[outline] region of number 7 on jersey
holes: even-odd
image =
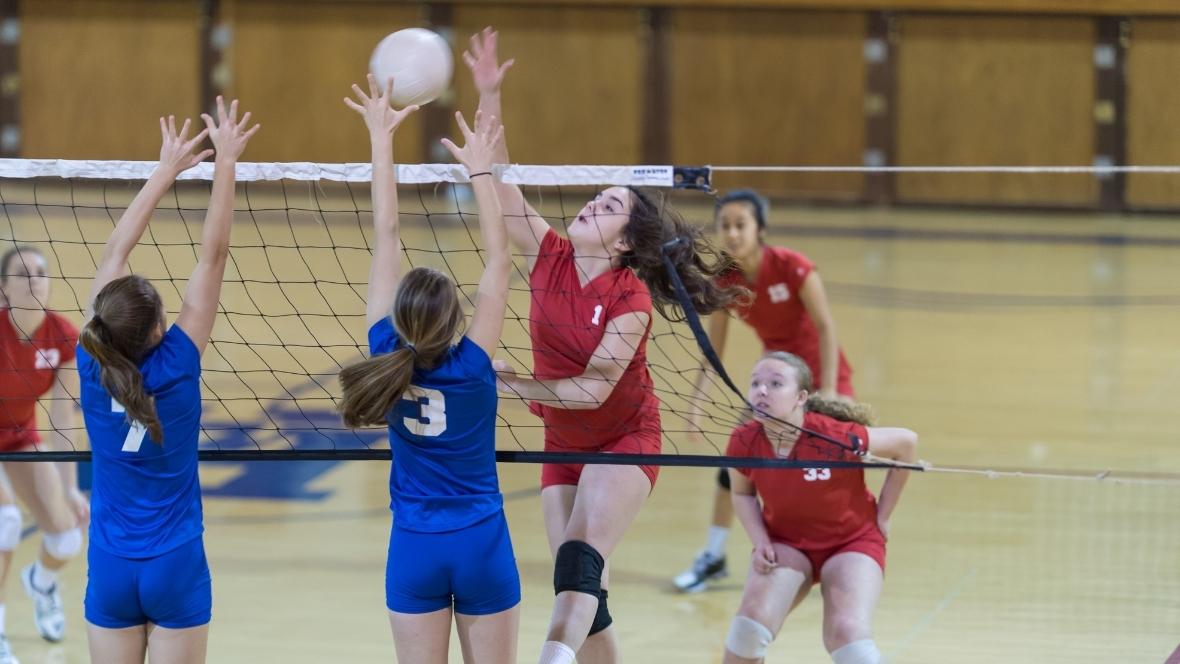
[[[147,429],[140,422],[133,420],[123,445],[121,451],[125,452],[136,453],[140,450],[143,440],[147,433]],[[120,403],[112,398],[111,405],[111,413],[125,413],[125,407]]]

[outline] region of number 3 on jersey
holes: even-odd
[[[422,388],[411,385],[407,389],[403,399],[416,403],[420,408],[420,415],[416,417],[403,417],[403,424],[410,432],[416,435],[431,437],[441,435],[446,429],[445,396],[440,390]]]
[[[143,440],[147,433],[147,429],[139,422],[133,420],[123,445],[121,451],[125,452],[136,453],[140,450]],[[120,403],[112,398],[111,403],[111,413],[125,413],[125,407]]]

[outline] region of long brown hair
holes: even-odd
[[[793,368],[798,378],[799,388],[811,393],[805,405],[806,411],[815,412],[842,421],[855,422],[865,426],[871,426],[875,420],[875,414],[869,405],[845,399],[827,399],[813,392],[813,375],[808,365],[799,357],[793,354],[781,351],[775,351],[764,354],[762,360],[771,359],[782,362]]]
[[[622,230],[623,238],[631,249],[622,255],[622,265],[633,269],[649,289],[653,305],[667,320],[678,321],[684,319],[681,304],[675,293],[671,279],[662,261],[661,253],[665,245],[676,239],[681,240],[667,250],[697,314],[705,315],[724,308],[749,294],[744,287],[719,287],[714,278],[734,266],[733,259],[710,242],[700,229],[689,223],[671,207],[661,192],[628,186],[632,196],[630,218]]]
[[[138,275],[129,275],[112,281],[102,288],[95,299],[93,316],[80,332],[79,343],[99,365],[101,383],[110,395],[124,407],[128,419],[142,424],[149,432],[153,440],[163,444],[163,433],[153,397],[146,392],[138,365],[154,346],[153,333],[163,324],[163,304],[158,292],[148,280]]]
[[[415,369],[430,369],[436,366],[460,333],[465,319],[454,282],[446,275],[435,269],[420,267],[410,271],[399,285],[392,313],[393,324],[401,340],[401,345],[391,352],[366,359],[345,368],[338,374],[344,394],[339,408],[348,427],[384,424],[389,411],[401,398],[411,381]]]

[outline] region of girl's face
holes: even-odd
[[[0,287],[10,307],[16,309],[43,309],[47,307],[50,291],[47,262],[38,252],[24,251],[10,257],[6,265],[0,267],[3,273],[0,277]]]
[[[583,247],[590,251],[604,246],[612,255],[622,253],[627,250],[622,238],[623,229],[629,221],[633,202],[631,192],[624,187],[611,187],[601,192],[593,199],[585,204],[579,213],[569,224],[567,230],[569,238],[576,246]]]
[[[764,423],[772,419],[785,420],[803,409],[809,395],[807,391],[800,389],[798,375],[793,367],[779,360],[768,358],[760,361],[755,365],[751,375],[748,398],[755,410],[754,415],[755,419]]]
[[[746,201],[733,201],[722,206],[717,212],[716,223],[719,241],[728,253],[738,260],[743,260],[755,254],[761,245],[762,232],[758,225],[753,206]]]

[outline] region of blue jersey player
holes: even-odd
[[[392,81],[381,91],[370,75],[368,95],[353,85],[357,100],[345,99],[345,103],[363,116],[371,135],[373,170],[374,247],[367,300],[368,337],[372,357],[341,371],[342,413],[348,426],[388,424],[393,459],[389,484],[393,516],[386,574],[386,599],[398,662],[409,664],[446,661],[453,613],[466,662],[515,663],[520,587],[495,467],[496,379],[491,360],[502,329],[511,261],[505,226],[491,175],[492,153],[502,141],[502,128],[495,118],[476,115],[474,130],[457,114],[466,145],[461,148],[444,139],[444,144],[468,170],[478,206],[480,229],[487,254],[470,326],[460,338],[465,318],[455,283],[440,271],[418,267],[400,277],[401,253],[391,134],[415,106],[396,112],[389,104]]]
[[[200,420],[200,358],[212,331],[228,255],[237,159],[259,126],[249,127],[249,112],[238,121],[236,100],[227,108],[219,96],[217,119],[202,115],[207,128],[188,140],[189,121],[177,133],[174,118],[160,119],[163,142],[160,163],[124,213],[109,238],[93,284],[77,357],[83,415],[93,454],[92,513],[85,608],[92,662],[141,662],[149,652],[151,661],[204,662],[211,614],[211,582],[203,545],[202,509],[197,467],[197,448]],[[161,298],[150,280],[128,273],[127,258],[142,236],[156,206],[181,172],[215,153],[214,177],[198,262],[192,273],[176,323],[167,328]],[[199,149],[207,135],[216,151]]]

